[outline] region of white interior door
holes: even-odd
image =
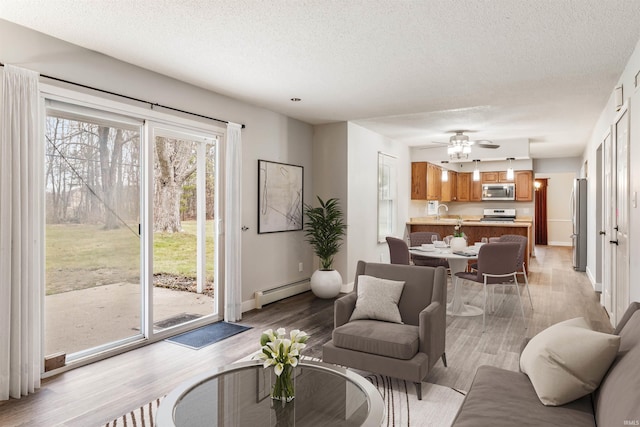
[[[629,179],[628,166],[629,117],[626,105],[621,111],[615,125],[616,151],[615,150],[616,162],[616,224],[614,228],[615,232],[616,251],[615,276],[614,286],[615,316],[616,323],[620,320],[629,304],[629,248],[628,243],[629,221],[628,214],[629,210],[628,183]]]
[[[599,236],[602,241],[602,264],[603,268],[602,281],[602,303],[611,317],[613,313],[612,279],[615,251],[612,251],[612,246],[608,241],[613,239],[611,232],[613,227],[612,222],[615,206],[611,201],[614,196],[612,192],[613,175],[612,170],[614,169],[613,162],[613,142],[611,132],[608,132],[603,140],[602,185],[602,198],[600,204],[602,211],[602,222]]]

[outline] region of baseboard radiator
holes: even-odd
[[[310,279],[305,279],[287,284],[270,289],[255,292],[255,308],[260,309],[264,305],[310,290]]]

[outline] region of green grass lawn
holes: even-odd
[[[127,228],[112,230],[105,230],[99,225],[77,224],[57,224],[46,226],[46,272],[47,294],[51,294],[124,281],[139,282],[140,270],[140,238]],[[196,277],[196,221],[184,221],[183,226],[184,233],[154,233],[154,273],[163,273],[168,275]],[[214,250],[213,221],[207,221],[207,259],[211,261],[207,273],[208,279],[213,280],[213,256]],[[132,228],[137,229],[137,223]]]

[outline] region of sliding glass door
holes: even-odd
[[[128,118],[111,116],[88,110],[80,113],[72,106],[59,103],[49,106],[46,121],[46,193],[45,350],[45,355],[61,353],[80,356],[90,349],[99,349],[112,343],[140,337],[142,332],[140,311],[141,303],[139,219],[140,205],[140,136],[141,124]]]
[[[153,326],[155,332],[199,319],[217,313],[215,298],[215,270],[216,172],[216,141],[210,137],[157,127],[153,129]]]
[[[170,124],[158,124],[113,112],[47,99],[46,104],[45,137],[46,151],[46,206],[44,354],[68,362],[138,340],[161,338],[175,332],[216,320],[221,306],[221,296],[217,284],[218,263],[217,258],[218,134]]]

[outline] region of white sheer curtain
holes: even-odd
[[[41,337],[41,319],[43,271],[43,150],[40,135],[38,73],[7,65],[3,71],[2,102],[0,106],[0,274],[0,400],[6,400],[10,397],[17,398],[32,393],[39,387],[42,362]]]
[[[240,320],[242,316],[242,279],[241,260],[242,256],[241,245],[241,219],[242,207],[241,200],[242,190],[241,186],[242,180],[242,152],[241,125],[233,123],[228,123],[226,136],[225,157],[226,170],[225,177],[225,218],[224,222],[225,242],[225,308],[224,317],[225,321],[232,322]]]

